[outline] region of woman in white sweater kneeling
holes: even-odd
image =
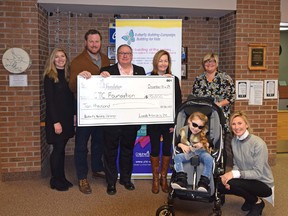
[[[238,111],[233,114],[230,118],[230,128],[234,135],[231,145],[232,145],[233,157],[233,169],[221,176],[222,185],[220,183],[219,191],[224,194],[230,194],[243,197],[245,201],[241,208],[244,211],[249,211],[247,216],[257,216],[261,215],[265,205],[264,201],[261,198],[273,195],[274,185],[274,180],[271,169],[268,163],[268,152],[266,144],[261,138],[255,135],[251,134],[251,128],[247,117],[244,112]]]

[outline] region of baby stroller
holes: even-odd
[[[198,111],[208,116],[208,129],[207,136],[209,144],[212,148],[211,156],[213,157],[214,164],[210,181],[210,188],[207,192],[199,191],[196,189],[201,174],[203,170],[203,164],[199,162],[198,156],[195,156],[190,159],[190,163],[184,163],[184,170],[187,174],[188,185],[187,190],[177,189],[172,189],[171,184],[176,178],[176,172],[173,166],[171,166],[172,171],[168,196],[168,200],[167,204],[162,206],[157,209],[156,216],[174,216],[175,214],[173,203],[173,198],[178,198],[183,200],[187,200],[205,202],[214,202],[214,206],[211,215],[219,216],[222,214],[221,207],[225,201],[225,196],[218,191],[217,187],[220,182],[221,184],[220,175],[224,174],[223,153],[223,143],[224,139],[222,130],[225,120],[222,110],[213,102],[213,98],[189,96],[186,102],[182,103],[178,109],[175,119],[173,143],[173,151],[172,162],[176,152],[175,143],[177,139],[176,138],[179,134],[179,129],[187,124],[188,117],[194,112]]]

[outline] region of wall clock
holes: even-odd
[[[16,74],[24,72],[31,66],[31,59],[28,53],[24,50],[20,48],[8,48],[10,49],[6,50],[2,57],[2,63],[5,69],[12,73]]]

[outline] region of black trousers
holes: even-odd
[[[113,126],[109,127],[105,127],[104,132],[104,167],[106,176],[106,180],[108,184],[116,184],[118,176],[117,161],[118,151],[119,149],[119,161],[120,181],[127,182],[131,180],[131,178],[133,167],[133,152],[135,141],[137,136],[137,132],[140,127],[136,126]]]
[[[150,138],[151,148],[151,150],[150,155],[154,157],[158,157],[160,153],[160,139],[161,135],[163,136],[162,149],[162,155],[165,156],[171,156],[171,148],[173,136],[173,133],[170,133],[169,128],[170,130],[171,125],[167,124],[163,124],[159,125],[148,125],[147,128],[147,132]]]
[[[58,179],[62,179],[65,178],[64,164],[65,162],[65,147],[68,141],[68,139],[64,140],[59,140],[56,142],[51,145],[53,145],[53,149],[51,154],[50,156],[50,160],[51,176]]]
[[[231,144],[233,136],[231,133],[225,133],[224,140],[224,148],[223,155],[224,163],[224,167],[226,171],[230,171],[232,169],[233,165],[233,155],[232,148]]]
[[[231,179],[228,183],[230,186],[230,190],[227,190],[224,185],[220,182],[219,185],[219,192],[223,194],[230,194],[242,197],[249,203],[254,205],[257,201],[259,196],[260,197],[269,197],[272,193],[272,191],[270,187],[269,187],[264,183],[260,181],[256,180],[241,179],[235,178],[237,179]]]

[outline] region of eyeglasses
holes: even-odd
[[[118,52],[118,54],[124,56],[126,55],[129,56],[133,54],[130,52]]]
[[[204,128],[206,126],[200,126],[197,124],[193,122],[192,121],[192,125],[195,129],[196,128],[198,127],[200,130]]]
[[[207,60],[203,63],[206,64],[212,64],[217,62],[213,59],[209,59],[211,60]]]

